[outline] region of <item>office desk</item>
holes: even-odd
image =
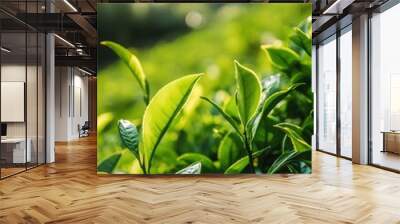
[[[382,132],[383,134],[383,151],[381,152],[390,152],[398,154],[400,154],[400,132],[388,131],[384,132]]]
[[[31,145],[32,143],[30,138],[27,139],[27,143],[26,152],[25,151],[25,138],[7,138],[5,139],[1,139],[1,148],[2,152],[1,153],[2,159],[3,159],[8,163],[20,164],[21,163],[31,162]]]

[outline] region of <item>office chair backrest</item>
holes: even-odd
[[[84,126],[83,124],[82,129],[89,129],[90,128],[89,121],[85,121]]]

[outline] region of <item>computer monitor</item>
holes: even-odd
[[[1,134],[2,138],[3,136],[7,136],[7,124],[3,123],[1,123]]]

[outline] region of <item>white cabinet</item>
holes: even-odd
[[[6,146],[7,147],[11,147],[12,151],[12,163],[20,163],[31,162],[32,160],[32,152],[31,154],[32,143],[31,139],[27,138],[27,143],[26,152],[25,149],[25,138],[6,138],[8,139],[3,139],[1,140],[1,144]]]

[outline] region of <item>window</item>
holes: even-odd
[[[370,100],[371,108],[370,114],[371,124],[371,139],[372,143],[371,154],[372,163],[376,165],[382,166],[400,171],[400,105],[399,101],[400,91],[400,66],[398,54],[400,47],[398,40],[400,39],[400,34],[396,28],[400,19],[400,5],[397,5],[379,14],[375,14],[371,19],[371,46],[371,96]]]
[[[340,98],[340,154],[345,157],[352,158],[352,38],[351,25],[342,31],[340,38]]]
[[[337,74],[336,67],[336,36],[333,36],[324,43],[320,44],[318,50],[318,98],[318,149],[324,151],[332,153],[336,153],[336,83],[336,78]]]

